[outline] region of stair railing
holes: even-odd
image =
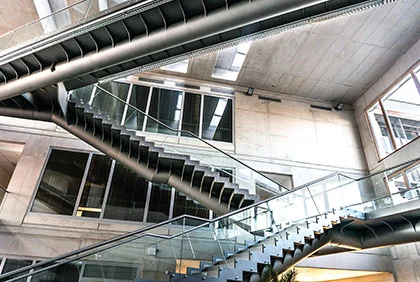
[[[260,238],[274,235],[280,240],[287,241],[287,233],[289,229],[305,225],[309,221],[319,216],[338,209],[352,210],[353,215],[357,212],[359,217],[364,218],[365,213],[380,208],[393,207],[393,197],[402,197],[401,193],[396,193],[360,201],[360,189],[365,189],[366,184],[377,185],[377,173],[368,182],[366,177],[359,181],[341,177],[333,176],[300,188],[285,192],[278,196],[254,204],[214,219],[203,219],[192,216],[185,215],[134,231],[100,243],[74,251],[64,255],[1,275],[0,280],[9,279],[13,281],[30,276],[44,275],[45,271],[68,265],[74,268],[82,264],[115,262],[116,257],[123,262],[134,262],[140,259],[144,266],[159,262],[165,264],[167,269],[149,270],[158,275],[164,273],[173,273],[184,274],[183,263],[198,259],[203,261],[210,260],[208,254],[212,252],[213,259],[226,266],[228,262],[229,255],[249,246]],[[403,169],[412,163],[407,163],[396,168]],[[308,188],[312,191],[312,196],[305,195]],[[312,206],[313,200],[317,201],[318,209]],[[195,221],[196,226],[191,226],[191,221]],[[358,193],[359,197],[348,197]],[[329,198],[334,203],[326,203]],[[165,250],[166,245],[172,254]],[[409,201],[414,199],[405,199]]]
[[[156,141],[156,144],[164,145],[164,149],[177,154],[186,154],[206,165],[214,168],[226,175],[230,174],[226,167],[237,169],[231,179],[238,184],[240,188],[244,188],[251,192],[257,189],[264,190],[273,196],[278,195],[282,192],[289,190],[288,188],[265,175],[228,153],[220,149],[214,145],[190,131],[179,129],[175,129],[156,118],[148,114],[127,102],[109,91],[98,85],[94,86],[99,90],[94,94],[92,98],[81,97],[82,102],[86,103],[94,108],[95,100],[103,93],[110,98],[113,103],[120,103],[121,107],[125,106],[139,114],[143,117],[145,123],[152,122],[170,132],[174,132],[174,135],[167,135],[161,140]],[[166,140],[180,137],[185,136],[190,137],[198,141],[205,150],[209,151],[203,154],[203,150],[195,151],[190,147],[186,147]],[[107,112],[107,109],[96,108],[100,112],[115,118],[122,125],[124,121],[122,116],[115,117],[112,109]],[[69,92],[69,99],[72,99],[72,92]],[[126,127],[128,130],[137,131]],[[214,158],[214,163],[209,162]]]
[[[70,27],[85,22],[89,16],[90,17],[101,14],[101,11],[92,9],[92,6],[99,7],[99,0],[81,0],[56,11],[48,15],[23,25],[8,32],[0,36],[0,56],[11,53],[15,49],[21,46],[26,46],[30,43],[43,38],[57,34]],[[70,20],[66,25],[57,26],[56,22],[56,18],[68,16]],[[109,6],[106,8],[109,9],[124,2],[130,2],[127,0],[121,1],[109,1]]]
[[[0,186],[0,190],[2,190],[6,193],[9,193],[9,191],[1,185]]]

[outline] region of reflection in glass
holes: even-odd
[[[137,268],[133,267],[124,266],[118,265],[105,265],[101,264],[101,265],[86,264],[84,270],[83,277],[90,278],[116,279],[121,280],[127,280],[131,281],[136,278]]]
[[[104,216],[105,218],[122,220],[143,221],[144,211],[148,187],[148,183],[145,179],[138,176],[133,172],[127,169],[117,162],[113,175],[109,194]]]
[[[185,214],[203,218],[209,218],[209,210],[197,202],[178,191],[175,191],[175,199],[174,204],[173,217],[176,217]],[[188,221],[187,224],[188,226]]]
[[[381,157],[383,157],[392,152],[393,148],[390,135],[386,126],[385,120],[381,109],[378,102],[373,107],[368,110],[368,115],[370,122],[376,141],[378,150]]]
[[[144,112],[146,112],[146,107],[150,88],[145,86],[137,85],[133,85],[133,87],[129,103],[131,105]],[[130,107],[128,107],[126,120],[125,121],[125,126],[128,128],[138,130],[143,130],[144,116],[143,114],[137,111]]]
[[[31,276],[31,282],[66,282],[70,282],[79,281],[79,276],[81,265],[76,262],[71,263],[67,263],[47,270]]]
[[[182,102],[182,92],[166,89],[157,88],[153,88],[151,101],[149,111],[149,115],[169,126],[170,128],[177,129],[179,128],[180,117]],[[147,122],[146,131],[162,133],[175,135],[178,133],[168,129],[154,121],[148,118]]]
[[[102,155],[93,155],[88,174],[85,185],[84,184],[83,192],[77,212],[76,216],[91,217],[99,218],[103,201],[104,196],[110,168],[111,164],[111,160],[109,157]]]
[[[199,135],[200,112],[201,104],[201,95],[190,93],[185,93],[185,97],[184,104],[182,119],[182,130],[189,131],[197,135]],[[190,136],[187,134],[183,134],[183,136]]]
[[[406,172],[409,185],[411,189],[420,188],[420,164],[410,169]]]
[[[1,273],[4,274],[24,267],[29,266],[33,263],[32,262],[31,260],[24,260],[10,259],[6,259],[3,269]],[[15,281],[22,282],[26,281],[26,277]],[[19,276],[24,274],[25,273],[20,273]],[[0,261],[1,263],[1,259]]]
[[[74,90],[73,89],[72,96],[81,99],[83,102],[88,103],[92,94],[92,93],[94,86],[95,85],[91,85],[84,87]]]
[[[389,95],[383,99],[383,103],[389,117],[393,133],[398,147],[401,147],[415,138],[420,135],[420,95],[412,77],[409,74],[402,82],[398,84],[391,90]]]
[[[148,222],[161,222],[167,220],[169,217],[170,204],[171,194],[171,189],[169,186],[161,184],[153,184],[151,193],[150,202],[147,219]]]
[[[56,214],[72,215],[84,172],[88,157],[89,154],[66,151],[52,150],[45,170],[40,183],[31,211]]]
[[[202,137],[205,139],[228,142],[232,142],[232,100],[230,99],[208,96],[204,96],[203,122]]]
[[[106,114],[110,116],[110,118],[120,123],[121,122],[125,104],[119,101],[105,92],[109,92],[123,100],[126,101],[128,93],[129,85],[130,84],[114,82],[99,84],[95,92],[93,100],[92,107],[99,109],[101,112]]]

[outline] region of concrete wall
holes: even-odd
[[[413,243],[411,244],[399,245],[390,247],[390,249],[393,261],[393,266],[395,271],[396,281],[401,282],[420,282],[420,243]]]
[[[350,278],[344,279],[334,280],[330,280],[330,282],[393,282],[395,281],[393,277],[392,273],[383,273],[379,274],[371,275],[366,276]]]
[[[23,25],[38,19],[38,14],[37,14],[33,0],[20,0],[17,6],[16,0],[2,0],[0,3],[0,35],[7,32],[19,27]]]
[[[298,100],[286,95],[275,94],[275,98],[281,98],[281,103],[258,99],[258,95],[268,96],[272,93],[255,90],[254,95],[250,97],[238,92],[235,98],[235,153],[245,160],[249,160],[255,168],[264,171],[293,175],[294,185],[298,186],[320,177],[337,171],[347,174],[364,174],[367,168],[357,126],[353,114],[353,110],[345,107],[342,111],[328,111],[311,108],[311,104],[330,107],[334,105],[308,100]]]

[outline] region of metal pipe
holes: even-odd
[[[142,37],[90,55],[67,62],[57,64],[54,69],[49,69],[3,84],[0,88],[0,100],[6,99],[22,93],[28,92],[79,76],[86,74],[157,52],[175,47],[188,42],[191,42],[223,32],[292,11],[327,1],[325,0],[285,0],[281,1],[275,0],[262,0],[253,2],[241,2],[230,6],[228,10],[224,9],[219,10],[208,15],[191,19],[185,24],[175,25],[166,30],[153,33],[146,37]]]

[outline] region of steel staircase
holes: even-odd
[[[202,166],[198,161],[191,160],[188,155],[179,155],[165,152],[164,149],[156,146],[151,142],[146,141],[144,137],[138,136],[132,131],[128,130],[111,119],[107,115],[103,114],[79,100],[73,98],[68,105],[67,118],[69,125],[74,125],[81,128],[114,150],[132,160],[134,160],[141,169],[139,174],[148,180],[159,183],[165,183],[178,189],[185,194],[194,199],[201,199],[195,195],[196,193],[205,194],[205,197],[213,199],[217,202],[213,205],[226,206],[228,210],[233,210],[247,206],[253,203],[259,198],[255,195],[250,195],[247,190],[239,188],[237,184],[231,183],[228,178],[222,177],[216,172],[212,172],[209,167]],[[214,208],[218,213],[226,212],[221,208]],[[198,192],[189,192],[190,188]],[[187,190],[183,188],[187,185]],[[181,189],[177,188],[181,185]]]
[[[308,196],[307,192],[319,186],[320,182],[336,183],[335,187],[322,193],[322,197],[337,193],[345,193],[344,200],[337,199],[337,206],[351,202],[348,196],[358,192],[359,186],[367,183],[366,179],[358,181],[336,176],[286,192],[281,195],[249,206],[212,220],[205,220],[190,216],[182,216],[91,246],[18,270],[0,276],[0,281],[13,281],[30,276],[37,281],[61,281],[66,277],[77,277],[80,270],[80,265],[116,263],[121,266],[125,265],[140,264],[142,268],[141,276],[132,277],[132,281],[181,281],[186,282],[207,280],[212,282],[231,281],[260,281],[266,266],[271,264],[277,273],[281,273],[293,266],[306,257],[346,251],[358,250],[419,241],[420,236],[417,230],[420,223],[419,199],[411,199],[404,203],[393,204],[394,199],[400,202],[401,194],[389,195],[335,209],[327,210],[315,196]],[[311,212],[302,212],[302,209],[310,209],[311,203],[318,207]],[[191,260],[196,263],[196,267],[190,267]],[[174,235],[163,235],[169,231]]]

